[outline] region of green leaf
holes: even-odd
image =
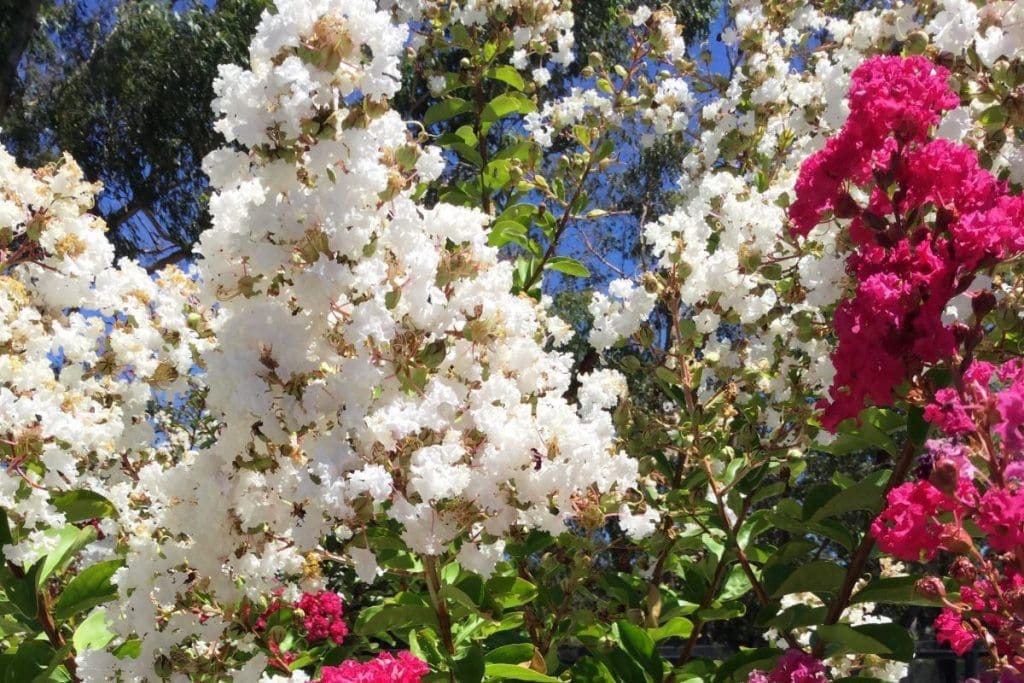
[[[64,620],[78,613],[92,608],[116,597],[117,593],[117,588],[110,580],[112,576],[123,564],[123,560],[116,559],[97,563],[86,568],[71,580],[59,597],[54,607],[54,615],[57,619]]]
[[[687,638],[692,634],[693,625],[691,621],[683,617],[673,617],[663,625],[657,628],[649,629],[647,631],[651,638],[656,642],[673,637]]]
[[[716,599],[724,602],[736,600],[740,598],[752,589],[749,578],[741,565],[737,564],[731,567],[727,576],[723,582],[721,592]]]
[[[839,428],[839,434],[834,441],[826,446],[818,446],[819,450],[836,455],[846,455],[852,453],[870,451],[878,449],[883,450],[893,457],[897,456],[899,449],[889,435],[890,431],[898,427],[904,418],[895,412],[876,408],[867,408],[860,413],[861,423],[858,427],[852,419],[842,423]]]
[[[772,593],[773,597],[780,597],[788,594],[800,592],[820,592],[835,593],[841,585],[845,577],[845,570],[833,562],[822,560],[816,560],[797,567],[783,580],[780,586]]]
[[[928,599],[915,590],[916,577],[910,576],[899,576],[897,577],[879,578],[872,581],[852,596],[851,605],[866,602],[891,604],[926,606],[940,606],[940,601]],[[953,586],[949,585],[948,589],[953,591]]]
[[[116,507],[108,500],[100,494],[87,490],[76,490],[58,494],[52,498],[53,505],[64,514],[68,522],[80,522],[100,518],[114,518],[117,514]]]
[[[650,677],[655,683],[659,683],[663,679],[664,673],[662,660],[656,651],[654,641],[643,629],[627,621],[620,620],[613,626],[612,633],[617,640],[621,648],[631,656]]]
[[[521,223],[511,220],[499,220],[491,230],[487,237],[487,244],[493,247],[503,247],[512,241],[525,247],[526,237],[526,227]]]
[[[481,114],[481,121],[486,127],[500,119],[511,114],[519,112],[521,108],[519,99],[510,95],[503,94],[497,96],[489,102],[485,106]]]
[[[358,636],[369,636],[389,632],[393,632],[401,629],[430,625],[436,628],[437,624],[435,612],[431,607],[421,604],[403,604],[396,602],[368,607],[361,610],[357,618],[353,629]]]
[[[570,679],[587,683],[618,683],[608,668],[601,662],[593,656],[588,655],[573,664],[571,672],[573,677]]]
[[[525,87],[525,82],[518,70],[508,64],[487,69],[484,73],[484,77],[503,82],[518,90],[523,90]]]
[[[727,620],[743,616],[746,611],[746,607],[742,602],[736,601],[730,601],[720,605],[702,609],[697,612],[697,616],[704,621],[723,620]]]
[[[492,650],[485,655],[485,660],[489,663],[502,663],[518,665],[519,663],[531,661],[534,653],[534,646],[530,643],[516,643],[498,647]]]
[[[532,601],[537,595],[537,590],[535,586],[522,578],[515,576],[499,576],[489,580],[486,585],[486,592],[489,598],[497,604],[500,608],[505,609],[522,605]]]
[[[746,681],[749,673],[754,670],[771,671],[781,651],[774,648],[757,648],[742,651],[726,660],[719,668],[714,683],[725,683]]]
[[[86,526],[80,529],[74,526],[68,525],[56,533],[58,540],[56,546],[45,557],[36,579],[37,588],[41,587],[52,574],[63,570],[73,559],[77,552],[96,539],[96,529],[92,526]]]
[[[850,653],[888,655],[894,659],[908,662],[913,658],[915,650],[914,640],[906,629],[893,622],[883,624],[866,624],[855,626],[844,624],[824,625],[816,628],[816,636],[832,646],[830,654]]]
[[[855,510],[865,510],[876,514],[882,509],[884,500],[884,488],[890,477],[890,473],[887,469],[873,473],[860,482],[836,493],[821,505],[812,508],[810,501],[805,504],[803,512],[805,520],[819,521],[832,516]]]
[[[504,681],[508,680],[519,681],[529,681],[541,683],[558,683],[559,679],[524,667],[513,664],[501,663],[490,663],[485,665],[485,679],[489,681]]]
[[[34,679],[48,669],[52,661],[57,653],[49,643],[43,640],[28,640],[20,643],[5,671],[5,682],[10,683],[25,683]]]
[[[10,530],[6,509],[0,508],[0,546],[13,544],[13,539]]]
[[[120,659],[131,658],[137,658],[141,655],[142,644],[141,640],[136,638],[137,639],[131,639],[126,641],[113,650],[114,656]]]
[[[428,126],[446,120],[471,109],[470,103],[463,99],[455,97],[443,100],[431,106],[424,115],[423,123]]]
[[[453,665],[452,669],[460,683],[480,683],[484,677],[485,669],[484,659],[482,650],[479,645],[473,645],[468,650],[464,656],[460,659],[456,659]]]
[[[977,120],[990,132],[1001,129],[1006,125],[1008,118],[1008,111],[1003,105],[997,104],[982,111]]]
[[[553,257],[545,263],[544,270],[553,270],[577,277],[590,277],[590,271],[581,263],[575,259],[567,257]]]
[[[924,412],[922,408],[918,406],[912,406],[908,409],[907,420],[907,430],[908,436],[912,443],[919,447],[923,446],[928,436],[931,425],[924,418]]]
[[[38,609],[36,585],[35,579],[44,559],[39,559],[22,578],[16,578],[8,573],[4,578],[3,587],[3,594],[14,608],[20,613],[25,623],[37,624],[36,617]]]
[[[101,649],[107,646],[113,639],[115,635],[107,626],[105,609],[96,609],[76,629],[72,637],[74,648],[78,652]]]

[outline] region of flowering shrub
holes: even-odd
[[[915,651],[911,634],[878,605],[932,607],[936,635],[959,653],[982,645],[991,677],[1024,676],[1024,469],[1021,253],[1024,249],[1019,91],[1024,84],[1024,10],[1008,2],[893,5],[840,16],[792,3],[733,2],[714,57],[702,58],[668,8],[621,10],[622,64],[594,52],[561,89],[552,86],[575,56],[570,6],[551,0],[370,3],[365,0],[279,0],[256,29],[248,66],[222,68],[213,105],[226,146],[206,158],[213,226],[197,244],[195,266],[152,273],[130,260],[115,264],[101,223],[88,213],[100,188],[85,181],[71,158],[32,172],[0,153],[0,541],[4,556],[1,602],[4,680],[500,681],[742,681],[899,680]],[[636,255],[616,263],[589,241],[592,231],[627,214],[615,199],[627,157],[664,145],[687,145],[672,211],[636,220]],[[748,648],[721,661],[697,656],[697,643],[718,622],[757,627]],[[586,321],[560,319],[551,294],[571,278],[590,278]],[[411,80],[426,99],[422,120],[406,121],[393,104]],[[855,462],[836,466],[830,481],[812,479],[815,464]],[[567,644],[584,653],[569,665],[558,654]]]

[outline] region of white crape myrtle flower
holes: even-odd
[[[140,635],[145,647],[141,658],[120,664],[125,677],[142,678],[156,656],[189,642],[197,627],[182,619],[177,629],[159,628],[157,615],[187,615],[194,590],[221,604],[259,598],[284,585],[286,597],[321,587],[322,578],[308,566],[324,553],[321,542],[342,525],[354,532],[346,552],[362,581],[373,581],[378,571],[372,548],[362,547],[360,528],[385,517],[402,525],[401,536],[413,552],[438,556],[460,541],[459,559],[466,568],[488,574],[503,556],[504,538],[512,528],[562,532],[570,519],[637,485],[637,462],[617,450],[610,413],[624,384],[609,375],[578,407],[567,402],[573,358],[548,349],[573,333],[529,297],[511,294],[513,269],[487,242],[488,214],[442,203],[427,209],[412,199],[416,183],[441,174],[441,155],[419,145],[386,102],[402,82],[398,65],[408,31],[369,0],[287,0],[263,17],[252,43],[250,69],[225,69],[215,85],[220,128],[230,144],[204,161],[215,192],[210,201],[214,224],[198,244],[204,298],[218,305],[213,325],[222,343],[202,354],[210,389],[206,404],[223,425],[214,444],[148,474],[156,491],[145,531],[131,540],[128,565],[116,577],[123,598],[111,611],[117,633]],[[455,11],[467,24],[484,20],[489,3],[465,3]],[[654,298],[627,283],[613,287],[617,299]],[[203,625],[202,643],[216,643],[221,622]],[[545,20],[564,37],[572,24],[555,15]],[[631,326],[632,309],[614,328]]]
[[[625,376],[616,370],[610,369],[603,369],[590,372],[579,376],[580,384],[578,395],[581,413],[586,414],[613,408],[627,395],[628,389]]]
[[[500,539],[493,543],[487,544],[467,541],[463,543],[457,555],[457,559],[463,568],[477,573],[486,578],[491,576],[498,562],[504,558],[505,541]]]
[[[588,310],[594,318],[593,326],[590,332],[589,341],[594,348],[602,350],[633,334],[648,317],[653,309],[657,299],[656,295],[626,279],[617,279],[610,283],[607,295],[595,291],[588,306]]]
[[[348,553],[353,562],[354,567],[358,578],[365,583],[373,583],[377,577],[383,574],[383,570],[379,566],[375,554],[369,549],[351,546],[348,550]]]
[[[960,52],[973,40],[980,24],[978,7],[969,0],[942,0],[941,4],[943,8],[928,24],[926,28],[932,35],[932,39],[937,47],[947,52]]]
[[[188,390],[196,358],[213,344],[207,320],[197,301],[198,288],[192,278],[173,266],[153,276],[131,261],[116,267],[103,222],[89,213],[100,186],[87,182],[70,156],[36,171],[18,168],[10,154],[0,149],[0,186],[3,196],[0,229],[14,249],[5,249],[0,280],[0,437],[12,451],[0,475],[0,497],[10,524],[19,527],[18,543],[3,546],[6,561],[26,568],[57,546],[60,532],[74,531],[63,494],[82,490],[106,499],[116,512],[82,531],[104,539],[91,543],[76,561],[78,569],[113,557],[119,538],[142,548],[164,503],[152,477],[188,443],[170,428],[158,435],[159,420],[151,420],[150,404],[158,392],[169,397]],[[107,680],[115,667],[109,654],[83,652],[79,674],[84,680]],[[174,595],[171,585],[153,585],[154,595]],[[122,602],[109,607],[110,612],[131,609],[126,591]],[[152,624],[152,603],[147,599],[145,619]]]
[[[653,533],[660,519],[660,513],[652,507],[648,507],[645,511],[639,514],[633,514],[627,505],[623,505],[620,509],[618,515],[619,525],[623,532],[631,539],[635,541],[646,537]]]

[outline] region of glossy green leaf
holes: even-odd
[[[455,660],[452,666],[452,670],[456,675],[457,680],[461,683],[480,683],[483,679],[485,672],[485,666],[483,652],[479,645],[473,645],[466,651],[462,657]]]
[[[117,511],[114,505],[102,495],[89,490],[75,490],[55,495],[52,499],[53,505],[64,514],[67,521],[72,523],[86,521],[99,518],[111,518],[116,517]]]
[[[662,660],[656,651],[654,640],[641,628],[627,621],[619,620],[613,627],[612,632],[622,649],[632,657],[655,683],[659,683],[664,677]]]
[[[929,599],[921,595],[914,587],[918,577],[912,576],[900,576],[894,577],[878,578],[870,582],[863,588],[854,593],[851,599],[851,604],[855,604],[867,602],[876,603],[927,606],[940,606],[942,602]],[[950,591],[954,590],[952,583],[947,587]]]
[[[890,474],[889,470],[882,470],[871,474],[862,481],[835,493],[824,502],[816,507],[812,507],[809,501],[805,504],[803,512],[805,519],[816,521],[854,510],[864,510],[877,514],[883,507],[885,486],[889,479]]]
[[[36,586],[40,588],[53,573],[62,571],[74,558],[77,553],[96,538],[96,529],[91,525],[80,528],[69,525],[56,532],[58,539],[56,545],[46,556],[36,577]]]
[[[523,90],[525,87],[525,82],[518,70],[510,65],[502,65],[487,69],[483,74],[487,78],[503,82],[518,90]]]
[[[547,270],[552,270],[576,277],[590,277],[590,271],[581,263],[575,259],[568,257],[553,257],[545,263],[544,268]]]
[[[357,618],[353,629],[356,634],[362,636],[369,636],[414,627],[429,625],[437,627],[435,611],[427,605],[403,604],[392,602],[385,604],[368,607],[361,610]]]
[[[38,676],[46,671],[50,666],[57,653],[49,643],[43,640],[28,640],[20,643],[8,664],[5,674],[5,683],[26,683],[32,681]]]
[[[424,125],[432,125],[452,118],[471,109],[470,103],[461,98],[447,98],[431,106],[424,115],[423,121]]]
[[[715,683],[745,682],[750,672],[756,670],[771,671],[781,651],[774,648],[757,648],[742,651],[726,660],[719,668],[714,679]]]
[[[915,643],[907,629],[894,623],[866,624],[856,626],[840,624],[819,626],[815,631],[816,636],[829,644],[836,653],[852,653],[885,655],[901,661],[909,661],[914,657]]]
[[[76,629],[73,635],[72,640],[75,650],[79,652],[91,649],[102,649],[112,641],[115,635],[107,626],[105,609],[97,609],[88,616]]]
[[[686,638],[692,634],[693,625],[691,621],[683,617],[673,617],[660,627],[649,629],[647,632],[656,643],[671,637]]]
[[[123,560],[116,559],[97,563],[88,567],[74,577],[61,593],[53,608],[54,616],[58,619],[62,620],[115,598],[117,594],[117,588],[111,581],[111,577],[123,564]]]
[[[788,594],[800,592],[819,592],[834,593],[838,591],[845,577],[845,570],[833,562],[822,560],[818,560],[804,564],[793,569],[777,588],[772,593],[774,597],[780,597]]]
[[[531,661],[534,653],[534,646],[530,643],[515,643],[497,647],[486,653],[485,660],[489,663],[493,663],[518,664]]]
[[[519,665],[503,663],[486,663],[484,674],[487,681],[530,681],[538,683],[557,683],[559,679]]]
[[[508,115],[519,112],[521,108],[519,99],[511,95],[503,94],[496,97],[486,104],[481,114],[481,121],[487,126]]]

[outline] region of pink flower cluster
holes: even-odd
[[[965,654],[987,632],[994,643],[996,652],[1007,659],[1010,666],[1019,670],[1024,670],[1024,611],[1024,577],[1011,567],[1008,574],[997,582],[984,578],[977,578],[974,582],[960,586],[960,602],[945,608],[935,622],[936,637],[939,642],[946,642],[959,655]]]
[[[827,141],[825,148],[804,161],[796,186],[797,197],[789,209],[794,233],[806,236],[828,210],[841,217],[849,217],[849,196],[845,189],[848,181],[861,186],[871,181],[880,160],[875,158],[892,138],[905,143],[925,141],[931,127],[938,123],[941,112],[955,108],[960,102],[947,85],[950,72],[921,57],[906,58],[875,57],[861,64],[853,73],[848,99],[850,114],[842,130]]]
[[[951,299],[969,288],[979,270],[1024,250],[1024,199],[1008,195],[1006,186],[979,165],[975,152],[963,145],[929,136],[942,113],[959,105],[958,96],[947,86],[948,71],[923,58],[874,57],[854,70],[849,98],[850,115],[842,130],[803,164],[796,186],[796,199],[789,209],[793,234],[804,236],[827,215],[850,220],[848,231],[855,248],[847,262],[847,269],[857,280],[855,295],[839,303],[833,321],[839,342],[832,361],[837,372],[821,422],[833,432],[841,420],[856,417],[867,401],[879,407],[892,404],[894,389],[925,366],[952,357],[965,338],[965,330],[943,324],[941,315]],[[861,207],[849,191],[856,185],[868,194],[866,205]]]
[[[962,388],[950,387],[936,391],[935,403],[926,407],[925,418],[949,436],[970,436],[989,429],[999,437],[1001,450],[1007,461],[1003,466],[1010,467],[1007,477],[1021,474],[1019,465],[1014,466],[1024,455],[1024,362],[1016,358],[998,367],[984,361],[975,361],[963,374]]]
[[[823,664],[816,658],[798,649],[790,649],[778,660],[772,671],[767,673],[756,669],[748,675],[748,683],[816,683],[827,680]]]
[[[961,655],[979,642],[986,643],[1000,671],[998,680],[1012,680],[1024,671],[1024,463],[1020,432],[1024,423],[1024,362],[1013,360],[998,366],[976,360],[948,387],[936,391],[935,402],[925,409],[925,418],[940,428],[945,437],[927,442],[926,478],[894,488],[887,496],[887,505],[870,528],[882,551],[907,561],[932,560],[940,549],[956,555],[947,574],[960,585],[958,598],[947,596],[942,581],[932,576],[917,583],[923,593],[941,599],[945,607],[935,622],[936,637]],[[972,537],[964,521],[970,519],[983,536],[980,541]]]
[[[343,613],[341,597],[333,592],[322,591],[315,594],[306,593],[295,603],[295,607],[304,613],[303,624],[307,639],[311,643],[316,643],[329,639],[336,644],[341,644],[348,633],[348,629],[342,618]]]
[[[421,679],[429,670],[427,664],[404,650],[396,657],[388,653],[382,653],[376,659],[365,662],[347,660],[336,666],[326,666],[321,669],[319,682],[324,683],[420,683]],[[343,604],[340,594],[328,591],[321,591],[316,593],[305,593],[291,606],[300,620],[305,639],[310,646],[327,640],[340,646],[349,632],[343,618]],[[268,637],[266,645],[271,654],[270,665],[283,671],[291,672],[290,666],[299,656],[294,652],[283,652],[279,643]],[[254,630],[260,634],[267,630],[269,618],[287,606],[280,599],[281,591],[274,591],[275,598],[253,624]]]
[[[348,660],[337,666],[324,667],[321,671],[320,683],[419,683],[421,679],[429,670],[426,663],[404,650],[395,657],[388,653],[382,653],[376,659],[361,663],[354,660]]]
[[[881,550],[900,559],[910,561],[931,560],[946,541],[957,538],[964,507],[957,499],[942,492],[928,481],[921,480],[911,483],[905,483],[891,490],[887,497],[887,506],[871,525],[871,533],[878,542]],[[957,520],[949,523],[939,522],[938,515],[945,513],[956,513]]]
[[[306,639],[311,643],[318,643],[329,639],[336,644],[342,644],[349,630],[343,620],[343,608],[341,596],[330,591],[321,591],[315,594],[305,593],[290,607],[294,610],[299,610],[302,615],[302,624]],[[270,617],[285,607],[284,603],[276,597],[254,623],[254,629],[259,632],[265,631]],[[275,596],[279,596],[281,591],[276,591]]]

